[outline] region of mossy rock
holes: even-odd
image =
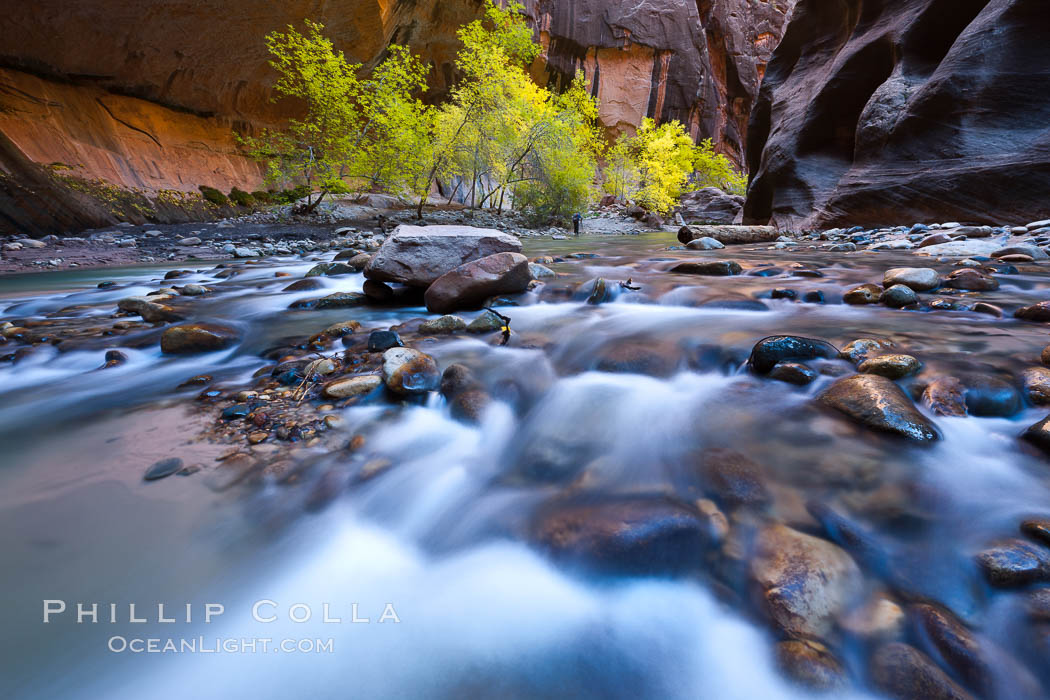
[[[200,185],[198,188],[205,200],[213,204],[220,206],[228,206],[230,202],[226,195],[217,189],[204,185]]]
[[[235,187],[231,189],[228,197],[230,201],[239,206],[246,207],[251,207],[255,205],[256,201],[253,195]]]

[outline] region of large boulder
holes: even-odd
[[[441,276],[466,263],[497,253],[521,251],[521,243],[517,238],[494,229],[485,229],[466,226],[414,226],[401,224],[395,229],[364,268],[364,276],[372,280],[399,283],[415,287],[427,287]]]
[[[751,180],[742,220],[752,223],[774,222],[784,229],[958,220],[976,223],[1026,222],[1045,217],[1050,180],[1050,73],[1049,14],[1045,0],[899,0],[874,4],[865,0],[800,0],[766,73],[749,123],[747,156]]]
[[[476,308],[489,297],[500,294],[510,294],[525,291],[532,279],[528,259],[520,253],[506,252],[486,256],[459,266],[441,276],[428,287],[424,298],[427,309],[434,313],[445,314],[456,310]]]
[[[679,210],[684,220],[690,223],[713,224],[733,224],[742,211],[744,201],[744,197],[740,195],[732,195],[714,187],[706,187],[681,195]]]

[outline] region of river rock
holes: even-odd
[[[327,263],[320,263],[316,265],[307,272],[305,276],[307,278],[321,276],[334,276],[356,272],[354,268],[342,262],[329,262]]]
[[[333,324],[324,329],[320,334],[332,339],[337,339],[353,333],[361,328],[361,324],[355,320],[348,320]]]
[[[235,329],[217,324],[205,323],[193,323],[169,327],[164,332],[161,337],[161,351],[167,354],[186,354],[215,351],[227,348],[238,340],[239,334]]]
[[[1023,586],[1033,583],[1050,581],[1050,550],[1040,545],[1019,539],[1011,539],[995,544],[978,554],[976,560],[988,581],[994,586],[1001,588],[1011,588]]]
[[[410,348],[394,347],[383,353],[382,376],[387,388],[395,393],[404,395],[421,394],[438,389],[441,377],[436,361],[428,355]]]
[[[927,418],[917,411],[909,398],[896,384],[884,377],[872,374],[858,374],[838,380],[816,398],[819,402],[848,416],[857,422],[874,430],[894,434],[920,443],[927,443],[940,439],[939,432]]]
[[[859,365],[858,371],[862,373],[879,375],[891,379],[899,379],[919,371],[920,362],[914,356],[903,354],[891,354],[889,355],[881,355],[867,359]]]
[[[846,291],[843,296],[843,301],[847,304],[856,305],[873,304],[878,303],[881,297],[883,290],[881,286],[869,283],[865,283],[857,286]]]
[[[120,310],[140,315],[144,321],[151,323],[168,322],[182,320],[184,316],[168,305],[159,303],[161,299],[167,299],[168,295],[158,295],[152,299],[145,297],[129,297],[118,301],[117,305]]]
[[[208,293],[210,289],[202,285],[196,284],[186,284],[179,289],[179,293],[184,296],[199,296]]]
[[[751,576],[761,590],[767,611],[772,619],[783,631],[792,636],[822,638],[830,632],[835,619],[861,589],[862,579],[859,569],[847,553],[831,542],[802,533],[777,523],[762,529],[756,541],[756,556],[751,563]]]
[[[690,241],[686,244],[686,247],[691,250],[699,250],[704,251],[721,249],[725,247],[721,242],[713,238],[705,236],[700,238],[694,239]]]
[[[930,653],[940,658],[969,686],[977,690],[985,697],[998,698],[1044,698],[1038,682],[1030,672],[990,639],[979,637],[947,610],[937,606],[923,603],[911,606],[909,613],[917,628],[920,637],[928,647]]]
[[[945,286],[956,289],[970,291],[993,291],[999,289],[999,282],[994,278],[984,274],[977,270],[970,268],[962,268],[952,272],[945,281]]]
[[[383,352],[391,348],[405,346],[397,331],[387,330],[374,330],[369,335],[367,347],[368,352]]]
[[[529,272],[533,279],[549,279],[557,277],[557,273],[551,269],[539,263],[532,262],[528,264]]]
[[[1015,317],[1024,320],[1038,322],[1050,322],[1050,301],[1044,301],[1018,309],[1014,314]]]
[[[960,374],[959,378],[965,389],[964,393],[967,410],[970,415],[986,417],[1009,417],[1021,410],[1023,403],[1020,391],[1010,382],[998,377],[981,374]]]
[[[839,352],[839,357],[847,360],[855,364],[857,364],[874,355],[878,354],[882,351],[895,347],[893,342],[885,339],[865,338],[861,338],[850,342]]]
[[[522,243],[516,238],[497,230],[460,226],[414,226],[401,224],[386,239],[364,269],[365,276],[376,281],[401,283],[409,286],[426,287],[443,275],[466,263],[494,254],[507,252],[520,253]]]
[[[1022,438],[1038,447],[1050,456],[1050,415],[1029,427],[1022,433]]]
[[[1021,374],[1023,392],[1030,403],[1037,405],[1050,405],[1050,368],[1042,367],[1028,367]]]
[[[825,341],[797,336],[770,336],[759,341],[753,348],[748,363],[749,367],[758,374],[768,374],[777,363],[785,361],[802,361],[820,358],[835,358],[839,352],[837,348]]]
[[[557,559],[605,571],[643,575],[659,575],[678,574],[697,568],[710,541],[704,521],[695,507],[661,495],[639,495],[626,497],[552,504],[540,509],[530,528],[530,539]]]
[[[922,402],[938,415],[960,417],[968,415],[965,398],[965,388],[960,380],[954,377],[944,376],[936,378],[927,385],[922,394]]]
[[[288,285],[281,291],[291,292],[310,291],[323,288],[325,284],[319,280],[311,278],[309,279],[304,278]]]
[[[519,253],[505,252],[486,256],[461,265],[439,277],[427,288],[424,298],[427,307],[431,312],[444,314],[455,310],[476,308],[488,298],[496,295],[519,293],[525,291],[532,279],[527,258]]]
[[[429,319],[421,323],[418,330],[420,334],[448,334],[460,331],[465,330],[467,326],[466,322],[461,317],[450,315],[445,315],[435,319]]]
[[[847,675],[842,665],[826,647],[818,642],[810,640],[788,640],[776,643],[774,650],[777,665],[784,674],[804,687],[821,692],[844,688],[847,683]]]
[[[1050,366],[1050,345],[1045,346],[1040,353],[1040,360],[1043,365]]]
[[[617,373],[631,373],[662,377],[669,377],[680,367],[681,351],[674,345],[653,340],[616,339],[605,343],[596,351],[594,368],[599,371]]]
[[[738,262],[727,260],[711,260],[713,261],[691,262],[685,262],[677,264],[669,270],[671,273],[701,275],[710,276],[729,276],[741,274],[742,269]]]
[[[880,647],[872,656],[870,662],[870,673],[873,683],[881,690],[890,696],[902,700],[975,700],[972,696],[954,681],[927,656],[914,647],[898,642],[891,642]]]
[[[816,372],[804,364],[792,362],[778,362],[768,374],[769,378],[800,386],[806,385],[814,381],[817,376]]]
[[[901,284],[897,284],[885,289],[879,299],[883,304],[892,308],[901,308],[918,303],[919,300],[917,294],[909,287]]]
[[[1050,259],[1050,256],[1040,247],[1033,245],[1015,245],[998,249],[990,254],[990,257],[1002,259],[1012,256],[1019,255],[1026,256],[1032,260],[1045,260]]]
[[[503,320],[492,311],[486,310],[470,322],[466,328],[467,332],[480,334],[503,330],[504,325]]]
[[[362,293],[350,292],[337,292],[321,298],[316,301],[315,308],[319,309],[346,308],[351,308],[368,304],[368,297]]]
[[[888,269],[884,274],[883,286],[887,288],[899,284],[918,292],[932,290],[940,285],[940,277],[936,270],[929,268],[920,268],[905,267]]]
[[[143,479],[149,481],[160,479],[175,473],[181,469],[183,465],[183,460],[175,457],[160,460],[151,465],[144,474]]]
[[[707,237],[712,238],[725,245],[758,243],[775,241],[780,234],[773,226],[729,226],[725,225],[717,226],[687,225],[680,228],[678,232],[678,240],[683,244],[687,244],[691,241]]]
[[[360,375],[362,376],[342,377],[324,385],[323,392],[324,396],[335,399],[341,399],[369,393],[380,387],[383,383],[383,379],[377,375]]]
[[[721,503],[730,507],[745,506],[762,506],[770,502],[770,496],[764,482],[763,469],[746,455],[731,449],[710,448],[703,451],[698,457],[698,474],[702,481],[704,490]]]

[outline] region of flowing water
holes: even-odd
[[[813,503],[823,504],[863,532],[883,563],[862,560],[866,591],[939,602],[1014,656],[1029,661],[1016,627],[1018,597],[986,587],[972,555],[997,538],[1015,536],[1020,519],[1050,511],[1046,461],[1016,436],[1046,412],[1028,407],[1009,417],[933,417],[944,439],[925,448],[881,436],[815,407],[814,397],[851,366],[841,359],[817,362],[823,373],[805,388],[752,376],[744,365],[753,344],[767,335],[790,334],[824,339],[840,347],[861,336],[888,339],[923,362],[923,373],[900,383],[905,387],[946,372],[1008,378],[1037,363],[1048,336],[1042,326],[970,312],[910,311],[842,305],[842,291],[860,282],[878,282],[889,266],[930,264],[907,253],[841,255],[746,246],[704,255],[740,261],[746,274],[721,278],[670,274],[671,262],[698,254],[670,249],[671,234],[527,243],[527,255],[596,254],[550,264],[560,276],[506,308],[514,335],[505,347],[488,337],[456,334],[418,344],[444,367],[455,361],[469,366],[496,399],[476,425],[454,420],[441,397],[399,406],[372,400],[337,408],[337,436],[367,435],[365,454],[303,446],[292,480],[281,473],[255,474],[230,488],[216,480],[215,458],[230,448],[199,437],[216,422],[215,409],[195,399],[201,388],[178,388],[191,375],[212,374],[216,386],[249,388],[267,350],[351,317],[364,325],[355,336],[425,315],[423,308],[287,309],[291,302],[336,291],[360,291],[361,274],[322,278],[324,291],[284,292],[317,261],[272,258],[221,280],[211,263],[177,265],[197,271],[174,282],[207,284],[213,291],[192,301],[192,318],[235,326],[242,339],[233,349],[186,357],[162,355],[153,329],[90,339],[69,350],[39,343],[26,357],[0,365],[0,525],[5,697],[339,696],[368,698],[481,697],[780,698],[809,694],[777,673],[772,650],[778,634],[756,609],[747,576],[702,571],[669,578],[601,574],[551,558],[524,535],[533,514],[566,491],[600,494],[665,493],[694,502],[703,488],[683,465],[698,449],[733,448],[759,463],[770,500],[760,515],[730,516],[734,529],[758,518],[821,534]],[[110,325],[117,300],[163,287],[168,266],[35,274],[0,279],[0,318]],[[139,653],[111,651],[113,637],[142,638],[332,639],[332,653]],[[1034,268],[999,277],[1002,287],[979,298],[1009,309],[1046,298],[1049,278]],[[835,649],[853,681],[844,693],[867,694],[864,641],[838,635]],[[142,474],[151,463],[173,455],[205,469],[148,483]],[[824,293],[824,304],[768,298],[773,288]],[[591,305],[579,284],[604,277],[613,298]],[[77,603],[99,603],[98,622],[75,620]],[[68,610],[43,624],[44,600],[65,600]],[[370,479],[359,478],[365,459],[390,465]],[[128,356],[121,366],[101,370],[107,348]],[[222,604],[224,612],[205,624],[206,604]],[[173,622],[158,622],[157,603],[164,603]],[[252,618],[255,602],[264,602],[265,623]],[[147,622],[129,622],[130,602]]]

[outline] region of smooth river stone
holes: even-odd
[[[848,416],[855,421],[874,430],[897,435],[921,443],[929,443],[939,439],[940,435],[935,426],[915,408],[908,396],[892,381],[882,376],[870,374],[859,374],[839,379],[817,397],[819,402]]]

